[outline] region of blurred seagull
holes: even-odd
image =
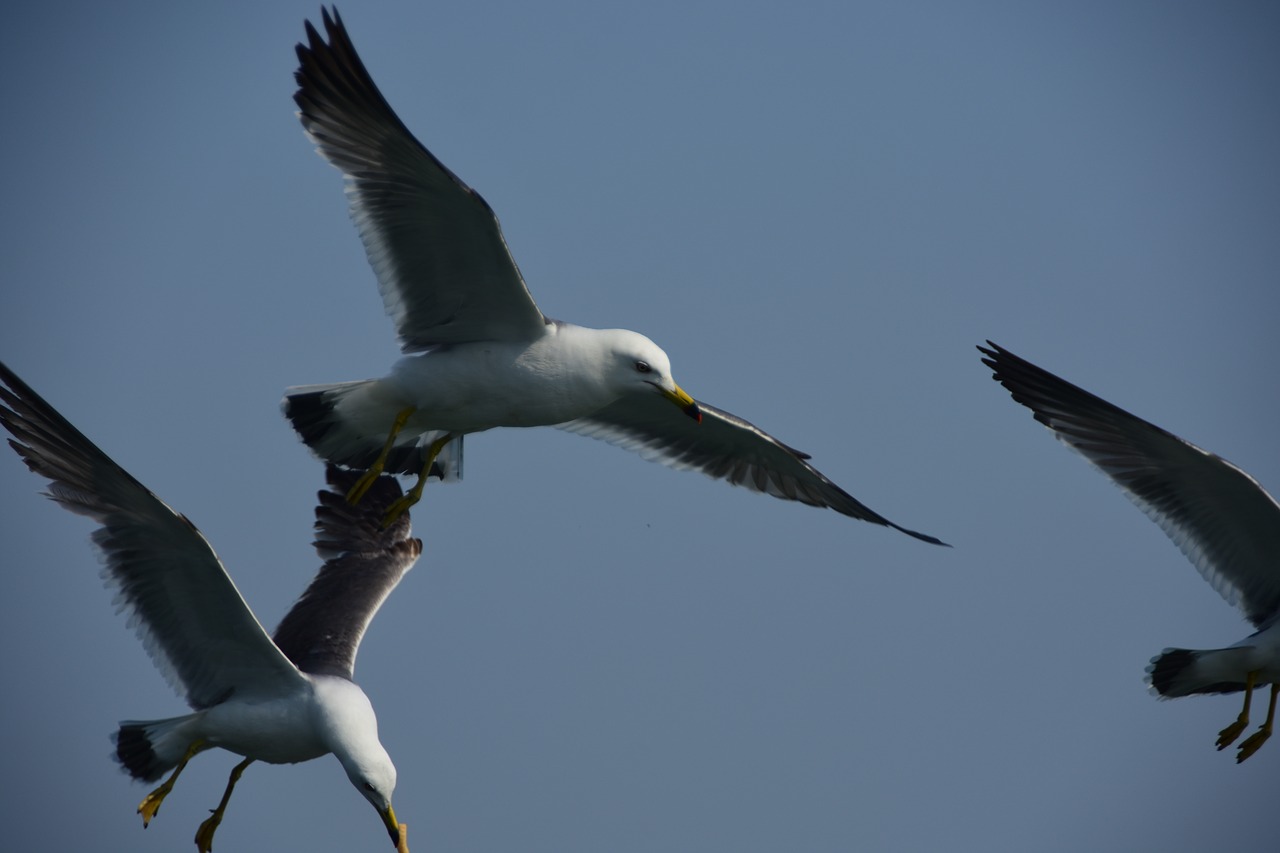
[[[1221,731],[1216,744],[1220,751],[1234,742],[1248,725],[1252,692],[1257,685],[1271,683],[1270,707],[1262,727],[1238,746],[1237,763],[1246,760],[1272,735],[1280,686],[1280,506],[1253,478],[1232,464],[1053,375],[988,341],[989,348],[979,347],[995,377],[1058,438],[1111,478],[1140,509],[1156,522],[1227,602],[1238,606],[1258,631],[1229,647],[1212,650],[1166,649],[1147,666],[1148,680],[1156,694],[1164,698],[1245,691],[1244,706],[1236,721]]]
[[[394,844],[403,851],[403,832],[391,805],[397,770],[378,739],[375,713],[365,693],[351,680],[358,646],[377,609],[421,554],[421,541],[411,538],[407,515],[389,529],[380,528],[381,512],[402,495],[398,482],[387,476],[372,484],[367,509],[355,510],[342,497],[357,475],[330,466],[327,480],[336,491],[320,492],[316,512],[317,548],[326,561],[315,579],[283,620],[272,639],[260,625],[200,532],[108,457],[4,365],[0,366],[0,422],[15,437],[8,442],[32,471],[50,481],[47,496],[73,512],[91,517],[101,525],[91,536],[104,557],[103,575],[155,663],[196,713],[167,719],[122,722],[115,737],[117,761],[136,779],[154,781],[171,769],[173,773],[138,806],[145,825],[153,818],[187,762],[198,753],[217,746],[245,757],[233,770],[220,803],[195,834],[198,850],[207,853],[237,780],[250,762],[295,763],[334,753],[353,784],[378,811]]]
[[[357,54],[336,10],[322,14],[328,44],[308,21],[306,45],[298,44],[295,99],[304,128],[323,156],[344,174],[350,209],[405,355],[383,379],[289,388],[282,409],[306,444],[324,460],[368,472],[347,497],[355,502],[382,471],[419,475],[415,487],[389,512],[387,521],[419,499],[429,473],[447,480],[459,478],[463,435],[493,428],[550,425],[613,443],[677,469],[690,469],[787,500],[794,500],[893,528],[924,541],[943,545],[938,539],[896,525],[861,503],[807,463],[808,457],[738,417],[694,400],[674,382],[667,354],[642,334],[618,329],[592,329],[546,318],[535,304],[512,257],[492,209],[413,137],[380,93]]]

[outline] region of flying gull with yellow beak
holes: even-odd
[[[415,486],[388,513],[387,521],[419,499],[429,475],[459,479],[463,436],[497,427],[553,426],[613,443],[674,468],[695,470],[730,483],[890,527],[927,542],[942,544],[936,538],[895,525],[854,498],[806,462],[809,457],[742,419],[694,399],[675,382],[667,354],[645,336],[628,330],[586,328],[546,317],[536,305],[508,249],[495,214],[487,203],[414,138],[380,93],[355,50],[338,13],[323,9],[324,38],[308,21],[306,44],[298,44],[295,100],[303,127],[322,155],[344,174],[350,210],[405,354],[384,378],[289,388],[282,408],[312,452],[330,462],[367,472],[348,497],[356,502],[381,472],[419,475]]]

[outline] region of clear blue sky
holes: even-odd
[[[1226,646],[1249,630],[1154,526],[995,386],[972,347],[987,337],[1240,465],[1278,489],[1280,246],[1280,12],[1267,3],[432,3],[350,3],[340,10],[375,79],[410,129],[496,208],[531,289],[547,314],[586,325],[636,328],[667,349],[682,387],[811,453],[818,467],[886,517],[954,543],[940,550],[887,530],[661,468],[606,445],[551,430],[493,432],[468,439],[465,482],[429,488],[413,519],[427,552],[374,622],[356,667],[401,775],[395,803],[414,848],[446,851],[1271,850],[1280,742],[1238,767],[1212,740],[1239,709],[1235,697],[1156,702],[1141,683],[1146,660],[1165,646]],[[315,571],[310,514],[323,475],[276,408],[286,385],[381,376],[398,353],[334,171],[313,152],[293,115],[293,49],[317,3],[121,4],[11,9],[0,32],[5,190],[0,196],[0,356],[94,440],[207,535],[259,617],[272,628]],[[0,456],[2,735],[6,782],[0,821],[11,849],[183,850],[220,793],[233,757],[201,755],[145,833],[133,809],[144,794],[108,758],[115,722],[184,711],[111,605],[87,542],[90,525],[37,496],[40,483],[7,451]],[[380,850],[384,831],[331,757],[295,767],[251,766],[218,833],[218,850]]]

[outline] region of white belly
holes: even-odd
[[[260,701],[232,699],[207,710],[203,719],[203,735],[210,743],[235,753],[270,763],[296,763],[319,757],[329,752],[316,731],[315,721],[307,702],[282,698]]]

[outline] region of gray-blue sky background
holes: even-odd
[[[994,385],[972,346],[987,337],[1280,486],[1276,441],[1280,242],[1280,15],[1271,4],[538,3],[368,2],[340,8],[372,75],[411,130],[494,207],[533,293],[547,314],[587,325],[633,327],[665,346],[682,387],[811,453],[820,469],[886,517],[954,543],[940,550],[884,529],[737,490],[551,429],[472,436],[462,485],[429,487],[413,518],[427,552],[373,623],[356,667],[401,775],[395,803],[415,849],[494,851],[1270,850],[1280,743],[1238,766],[1212,740],[1239,710],[1235,697],[1156,702],[1141,683],[1146,660],[1165,645],[1226,646],[1249,630],[1152,524]],[[272,628],[314,572],[310,514],[323,474],[277,411],[286,385],[381,376],[398,353],[334,171],[313,152],[293,115],[293,49],[317,3],[122,4],[10,10],[0,41],[6,191],[0,195],[0,356],[100,446],[205,532],[258,616]],[[115,722],[182,712],[98,582],[86,523],[37,496],[40,483],[7,451],[0,458],[2,743],[8,780],[0,820],[11,849],[182,850],[221,792],[232,756],[201,755],[145,834],[133,809],[144,793],[107,758]],[[380,850],[387,839],[332,757],[294,767],[250,767],[218,832],[218,850]]]

